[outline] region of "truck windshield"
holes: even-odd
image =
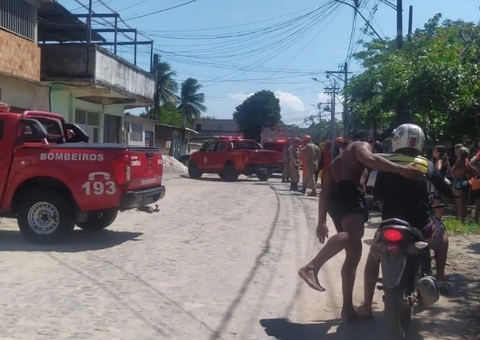
[[[254,150],[258,149],[257,143],[253,141],[232,141],[232,150]]]

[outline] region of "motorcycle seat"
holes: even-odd
[[[390,219],[384,220],[380,222],[379,227],[380,229],[389,226],[401,226],[409,228],[411,228],[411,224],[403,220],[396,218],[392,218]]]

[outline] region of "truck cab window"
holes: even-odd
[[[205,151],[208,152],[215,152],[217,148],[218,143],[212,143],[207,146]]]
[[[257,148],[254,142],[248,141],[237,141],[233,142],[233,149],[236,150],[256,150]]]

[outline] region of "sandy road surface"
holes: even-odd
[[[0,227],[1,271],[0,318],[0,339],[143,339],[207,340],[220,339],[268,339],[297,340],[362,338],[367,339],[388,339],[382,314],[377,312],[375,320],[359,326],[339,326],[341,284],[339,280],[342,254],[325,266],[320,278],[327,288],[325,293],[314,292],[298,280],[296,272],[320,247],[313,236],[316,219],[316,199],[290,193],[276,178],[264,184],[254,179],[243,179],[236,183],[226,183],[211,177],[198,181],[176,177],[167,180],[167,196],[161,204],[163,212],[151,215],[137,212],[123,213],[110,230],[92,236],[77,230],[71,241],[61,246],[49,247],[30,245],[23,240],[12,222],[4,219]],[[414,339],[459,339],[459,331],[465,326],[444,309],[445,301],[430,312],[424,312],[414,320]],[[361,296],[363,275],[359,272],[357,302]]]

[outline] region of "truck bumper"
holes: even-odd
[[[279,166],[277,165],[248,165],[246,169],[246,173],[249,174],[255,174],[262,173],[260,174],[272,173],[278,170]]]
[[[166,188],[163,186],[158,187],[136,190],[128,191],[123,194],[120,201],[120,210],[125,210],[134,209],[139,207],[148,205],[156,202],[164,197],[166,193]]]

